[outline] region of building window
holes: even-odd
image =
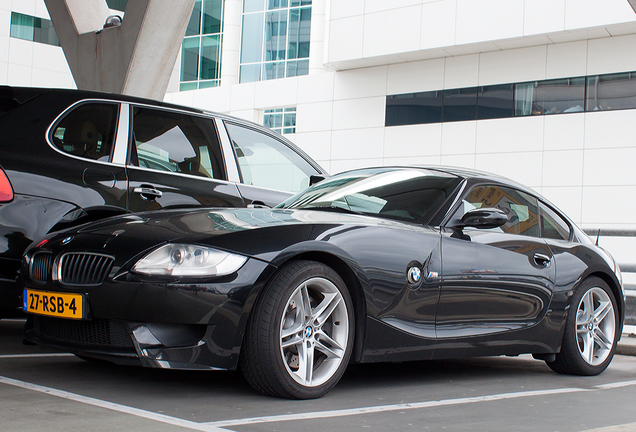
[[[123,12],[125,11],[128,0],[106,0],[109,9],[117,10]]]
[[[296,106],[291,108],[282,108],[265,110],[264,112],[263,125],[280,134],[292,134],[296,132],[295,125],[296,127]]]
[[[386,106],[385,126],[393,126],[462,121],[478,119],[492,119],[524,116],[562,114],[605,110],[636,109],[636,71],[619,73],[506,84],[393,95],[386,95]]]
[[[310,29],[311,19],[311,0],[244,0],[240,65],[240,83],[298,76],[308,74],[309,64]]]
[[[46,19],[35,17],[14,12],[12,12],[11,17],[10,36],[16,38],[36,42],[57,46],[59,46],[59,42],[51,21]]]
[[[196,0],[182,45],[181,64],[180,91],[220,86],[220,82],[223,18],[224,0]]]

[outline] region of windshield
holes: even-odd
[[[294,196],[277,206],[278,208],[295,209],[309,209],[352,212],[403,220],[415,221],[426,223],[438,210],[461,180],[456,176],[446,173],[431,170],[412,168],[375,168],[348,172],[337,175],[323,181]]]

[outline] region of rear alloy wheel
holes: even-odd
[[[320,263],[309,261],[297,261],[282,269],[268,286],[256,306],[250,321],[241,355],[241,369],[252,386],[265,394],[296,399],[307,399],[321,397],[334,387],[344,373],[352,351],[354,330],[354,319],[351,298],[342,280],[334,270]]]
[[[613,357],[617,343],[617,310],[615,298],[605,281],[594,277],[585,280],[573,298],[572,306],[576,305],[576,309],[571,310],[567,320],[561,353],[557,354],[555,362],[548,362],[548,366],[558,372],[579,375],[597,375],[606,369]]]

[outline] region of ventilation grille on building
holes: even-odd
[[[98,285],[102,283],[111,270],[114,261],[114,257],[99,254],[83,253],[66,253],[60,259],[60,272],[59,274],[60,282],[66,285]]]
[[[52,264],[52,253],[42,252],[44,253],[38,253],[33,256],[30,269],[30,279],[38,283],[46,283],[51,272]]]

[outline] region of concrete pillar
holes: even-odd
[[[327,0],[312,0],[312,7],[311,26],[310,43],[309,74],[322,73],[329,71],[324,67],[325,49],[326,43],[325,39],[327,18]]]
[[[636,0],[628,0],[629,3],[633,10],[636,12]]]
[[[195,0],[136,0],[128,2],[121,26],[103,28],[109,13],[105,0],[44,0],[78,89],[105,91],[162,100],[165,94],[168,84],[194,4]]]
[[[225,0],[223,23],[223,45],[221,63],[221,86],[239,84],[240,45],[241,37],[241,27],[243,0]]]

